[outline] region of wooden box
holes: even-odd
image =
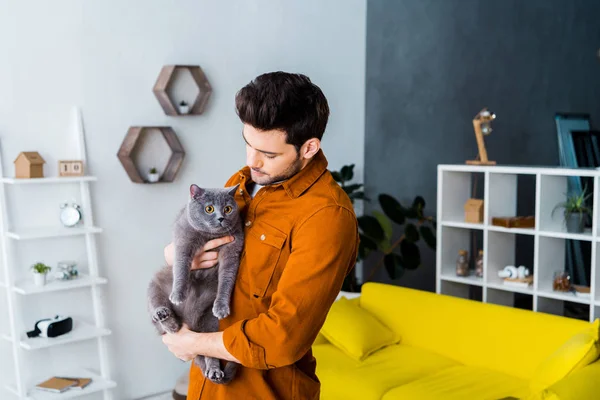
[[[467,200],[464,206],[465,216],[465,222],[470,223],[482,223],[483,221],[484,204],[483,200],[479,199],[472,199]]]
[[[535,216],[518,216],[516,217],[492,217],[492,225],[505,227],[508,228],[535,228]]]

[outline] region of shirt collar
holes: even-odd
[[[322,150],[321,149],[305,167],[295,175],[289,179],[279,184],[273,185],[274,186],[283,186],[287,194],[292,198],[297,198],[316,182],[319,177],[327,170],[328,162]],[[246,179],[246,182],[249,182],[251,178],[250,168],[247,166],[239,171],[240,177]]]

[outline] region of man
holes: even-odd
[[[355,263],[358,246],[358,225],[351,201],[327,170],[327,161],[320,146],[329,116],[327,100],[319,88],[304,75],[277,72],[260,75],[236,94],[236,111],[243,124],[242,134],[247,148],[247,166],[232,176],[224,186],[240,185],[236,198],[245,223],[245,244],[231,301],[231,315],[220,321],[220,333],[196,333],[184,326],[180,332],[163,336],[163,342],[181,360],[191,360],[198,354],[235,362],[242,365],[233,381],[226,385],[218,385],[204,378],[199,367],[192,363],[187,400],[254,399],[319,399],[320,384],[315,373],[316,362],[311,352],[311,347],[342,285],[344,279]],[[229,237],[208,242],[203,251],[195,256],[192,268],[210,268],[216,264],[217,253],[210,250],[229,242]],[[165,259],[172,265],[173,253],[172,244],[165,249]]]

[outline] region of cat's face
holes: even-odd
[[[214,233],[229,233],[239,222],[239,217],[237,204],[233,196],[239,185],[231,188],[219,189],[203,189],[194,184],[190,186],[190,197],[187,208],[188,220],[195,230]]]

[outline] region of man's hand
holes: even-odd
[[[196,357],[198,354],[196,349],[200,334],[192,331],[184,324],[180,330],[176,333],[167,333],[162,336],[162,341],[176,357],[184,361],[189,361]]]
[[[193,270],[205,268],[210,268],[214,266],[218,263],[218,251],[215,249],[234,240],[233,236],[225,236],[227,237],[218,238],[207,242],[204,247],[196,252],[193,259],[191,269]],[[173,265],[174,257],[174,244],[171,243],[165,247],[164,252],[165,259],[168,265]]]

